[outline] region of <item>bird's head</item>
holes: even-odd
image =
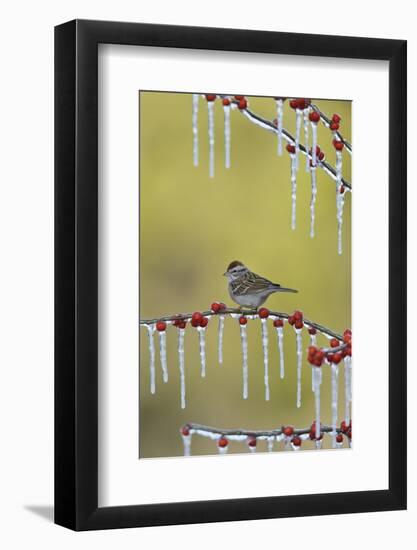
[[[241,277],[249,271],[248,269],[242,262],[238,261],[233,261],[228,266],[226,271],[223,275],[227,277],[229,281],[235,280],[240,278]]]

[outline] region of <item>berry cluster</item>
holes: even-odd
[[[314,110],[310,112],[309,116],[309,120],[314,123],[318,123],[320,120],[320,114],[316,111]]]
[[[303,314],[301,311],[296,310],[293,314],[288,317],[288,323],[296,329],[301,329],[304,327]]]
[[[336,139],[334,139],[332,143],[333,143],[333,145],[337,152],[338,151],[342,151],[344,147],[344,142]]]
[[[289,103],[291,108],[294,109],[304,110],[305,109],[311,104],[311,100],[303,98],[300,98],[296,99],[291,99]]]
[[[248,105],[248,102],[244,95],[235,95],[233,99],[231,99],[227,97],[222,98],[222,105],[225,106],[229,106],[233,103],[236,103],[239,109],[242,110],[246,109]],[[206,101],[209,102],[213,102],[217,99],[217,95],[215,94],[205,94]]]
[[[323,439],[323,432],[320,428],[320,435],[321,436],[317,437],[316,432],[316,421],[312,421],[314,422],[311,424],[309,435],[310,440],[313,440],[318,441]],[[321,428],[321,423],[320,426]]]
[[[221,302],[213,302],[210,307],[211,311],[214,313],[220,313],[225,310],[226,310],[227,307],[226,304],[225,304]]]
[[[325,155],[323,151],[322,151],[318,145],[316,147],[316,156],[319,161],[323,161],[325,159]],[[310,154],[312,154],[312,148],[310,148]],[[310,162],[311,167],[312,166],[312,162]]]
[[[311,365],[319,367],[322,366],[324,359],[329,363],[338,364],[347,356],[351,357],[352,351],[351,347],[352,343],[352,332],[350,329],[346,329],[343,334],[343,341],[339,341],[336,337],[330,340],[330,347],[338,350],[334,352],[330,351],[325,351],[315,346],[309,346],[308,351],[308,360]],[[309,329],[310,334],[312,334],[311,329]]]
[[[205,328],[208,324],[209,320],[208,317],[203,316],[200,312],[197,311],[192,314],[191,321],[191,325],[195,328],[200,327]]]
[[[333,131],[338,131],[340,126],[341,117],[337,114],[333,114],[330,124],[330,129]]]
[[[342,421],[340,427],[341,433],[345,435],[350,439],[352,439],[352,421],[350,421],[348,425],[347,425],[345,421]]]
[[[186,327],[187,321],[179,317],[179,318],[174,319],[172,324],[179,329],[185,329]]]

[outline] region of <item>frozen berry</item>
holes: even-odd
[[[342,151],[344,147],[344,143],[341,141],[337,140],[333,140],[333,144],[334,148],[338,151]]]
[[[291,99],[289,103],[291,108],[294,109],[296,109],[298,106],[298,100],[296,99]]]
[[[231,103],[229,98],[223,98],[222,102],[223,106],[229,106],[230,104]]]
[[[239,319],[240,326],[241,325],[246,325],[248,321],[246,316],[241,316]]]
[[[330,128],[332,131],[336,131],[339,130],[339,124],[335,122],[331,122],[330,127]]]
[[[258,314],[261,319],[265,319],[268,318],[270,312],[269,311],[267,308],[260,308],[258,312]]]
[[[318,158],[320,161],[324,160],[325,156],[324,152],[320,151],[319,155],[318,153]]]
[[[296,320],[294,324],[295,329],[299,330],[303,328],[304,324],[302,320]]]
[[[308,330],[309,334],[312,335],[316,335],[317,333],[317,329],[314,327],[310,327]]]
[[[236,95],[234,96],[236,100],[241,101],[239,100],[244,99],[244,96],[243,95]]]
[[[243,110],[247,108],[247,100],[244,98],[243,98],[239,100],[238,107],[241,110]]]
[[[279,319],[275,319],[273,323],[274,327],[279,328],[277,327],[282,327],[284,326],[284,322],[283,319],[277,318]]]
[[[337,124],[340,123],[341,119],[341,117],[337,114],[335,114],[337,113],[333,114],[332,118],[332,122],[337,123]]]
[[[309,115],[309,119],[311,122],[318,123],[320,119],[320,114],[316,111],[312,111]]]
[[[189,425],[184,425],[181,430],[181,434],[184,436],[188,436],[190,433],[190,429]]]
[[[191,320],[199,323],[203,317],[201,313],[197,311],[192,314]]]
[[[293,314],[294,319],[297,321],[302,320],[303,318],[303,313],[300,311],[296,310]]]
[[[343,441],[343,436],[340,432],[339,434],[337,434],[336,438],[336,442],[338,443],[342,443]]]
[[[249,447],[256,447],[257,443],[257,440],[255,436],[251,436],[247,438],[247,443]]]
[[[330,341],[330,345],[333,349],[334,348],[339,346],[339,342],[336,338],[332,338]]]
[[[162,332],[166,330],[167,325],[165,321],[158,321],[156,324],[156,329],[160,332]]]
[[[288,317],[288,323],[293,326],[295,322],[295,320],[293,316],[292,315]]]
[[[186,327],[186,321],[184,320],[182,320],[178,322],[177,327],[180,329],[185,329]]]
[[[215,101],[216,97],[216,95],[214,94],[206,94],[206,96],[205,96],[207,101],[210,102]]]
[[[343,354],[340,352],[338,352],[333,355],[333,361],[331,361],[335,364],[339,364],[343,357]]]
[[[289,437],[293,435],[294,431],[294,430],[293,426],[287,426],[283,428],[283,432],[285,436]]]
[[[291,144],[287,144],[286,147],[287,152],[291,154],[294,154],[295,152],[295,146]]]
[[[204,328],[208,325],[209,319],[207,317],[203,317],[200,322],[200,327]]]
[[[211,304],[211,309],[214,313],[218,313],[221,309],[221,304],[219,302],[215,302]]]
[[[296,436],[292,439],[292,444],[297,447],[301,446],[301,444],[302,442],[300,437]]]
[[[227,447],[228,443],[228,439],[226,437],[222,436],[218,441],[218,447],[223,448]]]

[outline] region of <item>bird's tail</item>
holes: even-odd
[[[280,286],[281,285],[277,285],[276,290],[276,292],[283,292],[298,293],[298,290],[293,289]]]

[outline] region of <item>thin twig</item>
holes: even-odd
[[[332,121],[328,118],[326,114],[321,111],[316,105],[312,104],[310,104],[313,110],[314,110],[319,114],[322,121],[324,125],[328,128],[330,128],[330,125]],[[351,153],[352,153],[352,146],[342,135],[339,131],[335,132],[339,140],[343,142],[347,150]]]
[[[208,426],[196,423],[187,423],[186,425],[190,432],[202,431],[204,432],[226,436],[234,436],[263,437],[270,437],[282,435],[282,434],[286,426],[271,430],[258,430],[236,429],[229,429],[231,428],[224,429]],[[301,435],[311,433],[311,427],[306,428],[293,428],[293,435]],[[321,432],[326,433],[333,432],[332,426],[326,425],[322,425],[320,429]],[[336,433],[343,433],[340,428],[336,427]]]
[[[258,310],[254,309],[226,308],[218,313],[209,310],[200,313],[205,317],[210,317],[220,315],[227,315],[238,314],[242,316],[258,316]],[[151,319],[140,319],[140,325],[150,325],[159,321],[172,322],[176,320],[182,320],[186,321],[190,320],[193,314],[191,313],[183,313],[179,314],[169,315]],[[305,326],[314,328],[320,332],[326,334],[331,337],[343,341],[343,336],[325,326],[313,321],[304,318],[303,322]],[[269,316],[273,318],[289,319],[290,314],[283,312],[270,311]]]

